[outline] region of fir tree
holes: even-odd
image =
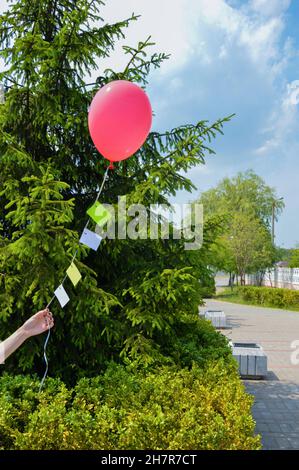
[[[16,0],[0,18],[1,55],[7,65],[0,77],[5,86],[5,103],[0,105],[0,226],[1,230],[0,249],[0,337],[4,337],[34,311],[45,306],[62,277],[78,244],[78,238],[86,220],[86,210],[95,198],[106,164],[92,144],[87,127],[87,111],[93,96],[100,86],[117,79],[131,80],[146,88],[148,74],[152,68],[159,67],[168,56],[162,53],[147,54],[147,50],[152,44],[149,38],[134,47],[123,47],[129,61],[123,71],[109,69],[92,84],[85,78],[98,67],[98,61],[108,56],[118,40],[125,37],[126,28],[138,18],[134,15],[115,24],[106,24],[99,14],[104,2],[96,0]],[[204,247],[197,253],[184,252],[182,240],[104,240],[96,256],[80,244],[78,252],[78,265],[84,280],[74,289],[67,283],[71,301],[64,310],[53,304],[56,324],[49,348],[50,373],[61,373],[66,380],[78,375],[95,374],[111,359],[147,364],[180,359],[179,350],[193,330],[193,340],[203,347],[205,341],[197,330],[197,306],[201,299],[200,285],[210,279],[205,260],[217,224],[206,229]],[[110,175],[101,197],[103,202],[116,203],[118,195],[127,194],[129,202],[145,204],[168,203],[169,196],[182,189],[192,191],[195,185],[181,173],[205,161],[205,153],[214,153],[207,145],[222,128],[225,118],[210,125],[205,121],[179,127],[163,133],[151,132],[146,142],[133,158],[121,163]],[[20,350],[6,367],[41,371],[41,338],[37,339]]]

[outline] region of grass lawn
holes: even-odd
[[[256,302],[245,300],[243,298],[239,293],[237,289],[236,289],[227,288],[223,289],[217,294],[213,297],[216,300],[230,302],[239,304],[256,306],[266,308],[271,308],[285,310],[295,311],[299,311],[299,307],[290,306],[286,305],[283,307],[277,307],[279,306],[268,303],[270,304],[260,304]]]

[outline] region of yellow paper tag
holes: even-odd
[[[80,272],[74,263],[73,261],[72,263],[67,270],[67,274],[74,286],[76,286],[81,279],[82,277]]]

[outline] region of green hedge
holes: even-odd
[[[241,297],[244,301],[248,301],[260,305],[270,306],[282,308],[299,308],[299,291],[282,288],[261,287],[249,286],[243,286],[236,288],[237,292]]]
[[[252,398],[247,395],[238,375],[234,361],[223,360],[212,362],[203,369],[195,366],[191,369],[177,369],[166,366],[146,374],[117,365],[111,365],[103,375],[92,379],[81,379],[73,389],[69,389],[58,379],[47,379],[45,391],[38,395],[38,380],[28,376],[12,376],[6,375],[0,377],[0,448],[5,449],[194,449],[260,449],[260,436],[254,436],[254,423],[251,413]]]

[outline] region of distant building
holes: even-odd
[[[289,265],[288,261],[280,261],[276,263],[275,264],[276,267],[287,268]]]

